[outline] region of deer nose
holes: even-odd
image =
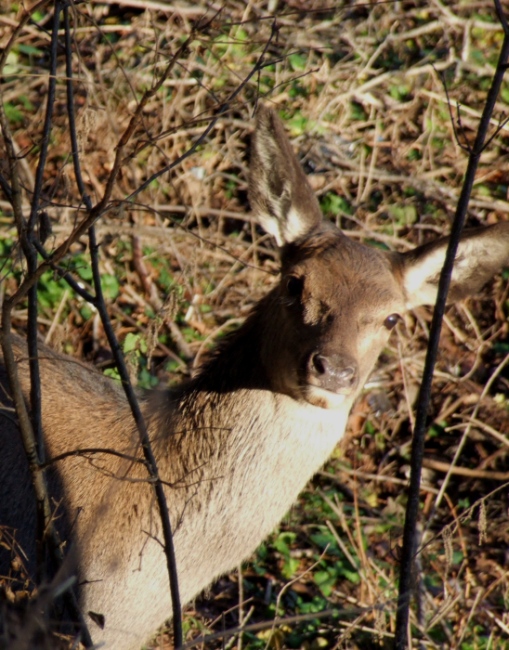
[[[336,354],[326,355],[318,353],[313,353],[310,357],[308,362],[309,382],[331,392],[340,392],[346,390],[350,390],[356,386],[358,379],[358,370],[356,362],[351,358],[345,355]]]

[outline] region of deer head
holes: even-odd
[[[281,280],[274,293],[261,357],[273,389],[322,408],[333,409],[352,401],[363,385],[401,315],[417,305],[434,303],[447,245],[445,238],[406,253],[389,252],[366,246],[349,238],[331,223],[323,219],[317,199],[293,151],[282,124],[273,111],[260,107],[253,141],[249,193],[251,205],[264,229],[274,236],[281,253]],[[451,302],[476,291],[509,259],[509,224],[503,223],[465,234],[459,247],[449,297]]]

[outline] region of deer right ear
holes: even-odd
[[[252,208],[265,231],[273,236],[280,247],[308,235],[322,223],[322,215],[317,199],[295,154],[285,132],[283,125],[275,112],[263,106],[259,106],[256,125],[251,147],[249,198]]]
[[[502,222],[495,225],[465,231],[461,237],[454,265],[448,297],[449,304],[478,292],[487,281],[509,263],[509,222]],[[402,281],[408,309],[421,305],[433,305],[436,300],[440,274],[445,258],[448,241],[446,237],[398,256],[398,262],[402,275]]]

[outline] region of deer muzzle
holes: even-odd
[[[346,355],[336,353],[328,355],[317,352],[310,355],[307,366],[309,383],[324,390],[336,393],[340,393],[349,394],[357,387],[359,374],[357,363],[350,357]]]

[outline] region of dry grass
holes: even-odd
[[[116,146],[143,92],[151,87],[182,40],[195,30],[190,46],[161,90],[148,103],[125,155],[113,196],[120,203],[98,223],[102,270],[112,286],[111,311],[120,340],[134,332],[150,339],[152,322],[160,324],[150,370],[161,379],[175,379],[189,371],[186,357],[200,355],[213,338],[238,321],[270,285],[278,264],[272,242],[250,221],[246,197],[247,145],[255,103],[263,99],[280,109],[324,209],[350,236],[401,251],[447,232],[468,160],[464,145],[473,140],[502,37],[490,3],[399,2],[383,4],[339,3],[332,11],[323,2],[227,2],[223,5],[192,3],[170,11],[160,3],[123,0],[117,4],[83,4],[74,8],[74,82],[80,151],[87,188],[94,202],[102,196],[114,161]],[[189,639],[201,631],[265,621],[276,613],[287,615],[336,609],[342,613],[284,626],[271,635],[257,630],[243,639],[244,648],[326,647],[351,648],[389,647],[394,626],[397,574],[413,406],[422,370],[430,313],[422,308],[398,328],[350,422],[348,438],[324,472],[317,476],[278,532],[243,571],[245,601],[239,606],[238,577],[221,580],[207,599],[188,609]],[[436,377],[422,495],[422,543],[413,622],[425,648],[509,648],[507,549],[509,538],[507,491],[509,468],[506,437],[509,432],[507,286],[505,276],[447,314]],[[3,90],[26,188],[33,187],[47,88],[48,34],[31,23],[20,34],[7,65]],[[107,366],[111,359],[97,315],[48,274],[41,284],[40,331],[52,344]],[[65,102],[64,57],[59,57],[56,109],[43,191],[54,232],[46,244],[49,251],[71,232],[80,202],[72,169]],[[507,219],[509,126],[498,129],[500,116],[508,115],[509,86],[505,84],[493,123],[494,139],[483,156],[469,212],[469,226]],[[265,47],[267,66],[245,84],[203,144],[189,158],[124,203],[149,178],[188,150],[219,106],[247,76]],[[21,276],[9,203],[0,196],[0,253],[10,254],[12,265],[2,266],[0,294],[12,294]],[[87,282],[86,238],[75,244],[67,264]],[[0,17],[0,45],[4,46],[20,16],[7,5]],[[35,21],[49,29],[50,14],[40,14]],[[22,308],[15,315],[21,329],[27,316]],[[236,636],[225,647],[242,647]],[[30,189],[22,197],[29,212]],[[150,384],[145,363],[141,381]],[[221,639],[205,647],[223,647]],[[328,571],[329,584],[318,584]]]

